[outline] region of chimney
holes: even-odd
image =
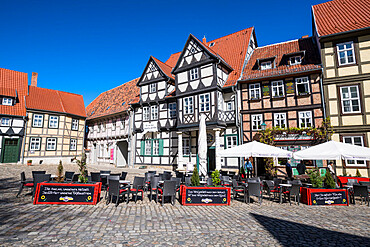
[[[206,37],[204,36],[202,41],[205,45],[206,43]]]
[[[37,81],[38,73],[36,72],[32,72],[31,85],[32,86],[37,87]]]
[[[310,35],[305,35],[301,37],[302,39],[310,37],[308,36]]]

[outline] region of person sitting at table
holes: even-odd
[[[292,178],[292,168],[290,162],[291,162],[289,158],[286,163],[286,172],[289,180],[290,179]]]
[[[297,170],[299,174],[300,175],[301,175],[305,174],[306,170],[306,167],[303,160],[297,165]]]

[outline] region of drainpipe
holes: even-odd
[[[23,117],[24,123],[24,130],[25,128],[23,139],[22,137],[23,141],[22,146],[21,163],[24,164],[24,158],[25,146],[26,138],[27,126],[27,122],[26,118],[28,117],[28,113],[26,113],[26,117]]]
[[[320,81],[321,93],[321,97],[323,108],[323,113],[325,120],[327,116],[326,115],[326,109],[324,97],[323,79],[322,81],[323,74],[324,72],[322,67],[321,70]]]
[[[128,156],[128,166],[129,168],[131,162],[132,164],[132,168],[134,168],[133,156],[133,152],[131,142],[133,138],[134,140],[136,139],[132,137],[132,134],[133,114],[134,116],[133,112],[134,112],[132,107],[130,107],[128,111],[129,120],[128,137],[128,151],[129,149]],[[136,147],[136,145],[133,146]]]

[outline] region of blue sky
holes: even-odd
[[[253,26],[255,27],[258,45],[261,46],[293,39],[312,34],[311,6],[325,1],[311,0],[297,1],[291,0],[237,1],[164,1],[83,0],[0,0],[0,67],[28,73],[30,81],[31,72],[39,72],[37,86],[80,94],[84,96],[86,106],[102,92],[141,76],[150,54],[165,62],[172,53],[181,51],[190,32],[200,39],[204,36],[210,40]]]

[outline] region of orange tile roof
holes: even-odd
[[[3,95],[14,97],[18,96],[16,104],[12,106],[0,105],[0,114],[7,115],[22,116],[26,116],[26,110],[25,105],[24,98],[28,93],[28,77],[26,73],[0,68],[0,90]]]
[[[42,88],[33,86],[29,86],[29,94],[26,98],[26,108],[28,109],[54,112],[63,113],[74,115],[82,117],[86,117],[86,114],[84,105],[83,96],[81,95],[64,92],[56,90]]]
[[[262,47],[258,47],[254,50],[252,55],[244,69],[241,81],[248,80],[262,79],[263,78],[283,75],[287,74],[291,74],[308,71],[321,69],[320,60],[317,48],[314,44],[312,37],[307,38],[289,41],[281,43],[269,45]],[[291,66],[287,64],[288,62],[285,55],[292,54],[305,51],[305,56],[301,64]],[[276,67],[271,69],[259,70],[258,60],[266,59],[275,57],[275,63]]]
[[[175,79],[173,75],[171,73],[172,69],[173,68],[168,65],[169,64],[164,63],[156,58],[152,56],[150,57],[153,58],[153,59],[164,73],[169,77],[172,79]]]
[[[129,109],[131,103],[135,103],[140,92],[140,91],[136,84],[140,78],[136,78],[117,87],[102,93],[93,101],[86,107],[87,117],[88,115],[88,120],[95,119],[101,117],[118,113],[123,112]]]
[[[182,52],[178,52],[173,54],[169,57],[169,59],[164,63],[173,68],[176,64],[178,60],[181,53]]]
[[[317,31],[320,37],[323,36],[335,34],[370,27],[370,0],[335,0],[312,6],[313,13]]]

